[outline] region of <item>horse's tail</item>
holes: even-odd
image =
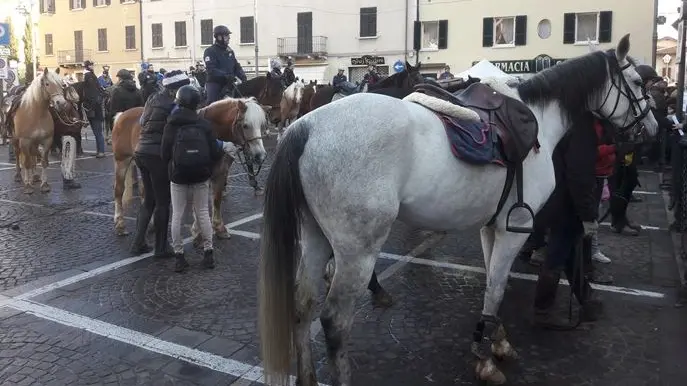
[[[131,202],[133,197],[133,193],[134,177],[133,169],[135,166],[133,161],[133,157],[131,157],[128,162],[125,172],[124,177],[124,190],[122,198],[122,206],[125,210],[129,205]]]
[[[301,120],[294,123],[287,132],[279,146],[267,179],[263,219],[264,217],[259,275],[259,324],[261,340],[262,356],[264,364],[266,384],[287,385],[293,349],[292,341],[295,319],[295,275],[299,249],[300,224],[302,211],[307,205],[299,173],[299,161],[310,135],[310,127],[307,121]]]

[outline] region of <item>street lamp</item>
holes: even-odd
[[[32,60],[33,74],[34,78],[38,75],[36,74],[37,70],[36,45],[36,26],[33,19],[33,13],[35,4],[35,0],[29,0],[29,9],[26,8],[26,5],[20,3],[17,7],[16,10],[25,17],[28,17],[30,22],[32,26],[31,31],[31,37],[30,37],[32,44]]]

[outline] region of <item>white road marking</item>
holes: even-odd
[[[657,192],[645,191],[637,190],[636,190],[632,193],[643,195],[659,195],[659,193]]]
[[[32,207],[37,207],[44,208],[48,207],[46,205],[28,202],[23,202],[10,200],[4,199],[0,199],[0,202],[10,204],[27,206]]]
[[[660,230],[664,231],[668,229],[665,228],[662,228],[654,226],[646,225],[642,225],[640,224],[641,229],[646,230]],[[599,224],[601,225],[609,227],[611,226],[611,223],[607,222],[603,222]]]
[[[16,296],[12,299],[26,300],[39,295],[100,275],[137,262],[152,256],[152,252],[120,260],[68,278],[60,280]],[[224,226],[228,230],[236,224],[243,224],[252,221],[263,214],[259,213],[247,217],[233,222]],[[113,218],[113,216],[95,212],[89,212],[88,214]],[[192,242],[193,238],[189,237],[183,240],[184,245]]]
[[[76,161],[92,159],[97,158],[94,156],[87,156],[85,157],[75,158]],[[10,170],[14,170],[17,166],[11,166],[13,167],[0,168],[0,171]],[[53,165],[61,163],[61,161],[59,160],[55,160],[53,161],[49,161],[49,165]],[[112,153],[105,153],[105,158],[109,157],[113,155]]]
[[[382,258],[399,261],[405,264],[409,263],[461,271],[486,274],[485,268],[453,263],[443,262],[420,258],[409,255],[400,255],[383,252],[379,255]],[[654,298],[664,298],[666,294],[662,293],[631,288],[605,285],[592,284],[593,288],[603,291],[630,295]],[[538,276],[533,274],[511,272],[509,277],[531,281],[537,281]],[[253,232],[231,230],[233,233],[239,236],[248,237],[254,239],[260,239],[260,234]],[[569,285],[567,281],[562,279],[559,284],[565,285]],[[393,265],[389,268],[395,267]]]
[[[251,381],[264,382],[262,368],[189,347],[162,340],[152,335],[140,332],[45,305],[25,300],[13,300],[7,305],[13,308],[56,323],[86,331],[136,347],[177,359],[213,370]],[[295,384],[295,376],[290,376],[290,382]],[[329,386],[319,382],[319,386]]]

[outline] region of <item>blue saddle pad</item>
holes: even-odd
[[[445,116],[439,116],[444,124],[451,148],[452,153],[459,159],[468,163],[476,165],[483,165],[492,163],[502,166],[506,166],[500,147],[500,142],[497,133],[489,127],[489,124],[485,122],[477,122],[460,120],[456,118]]]

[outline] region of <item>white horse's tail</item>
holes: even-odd
[[[124,190],[122,198],[122,205],[123,209],[127,209],[130,203],[133,197],[133,193],[134,177],[133,169],[135,166],[133,161],[133,157],[131,157],[125,171],[124,180]]]

